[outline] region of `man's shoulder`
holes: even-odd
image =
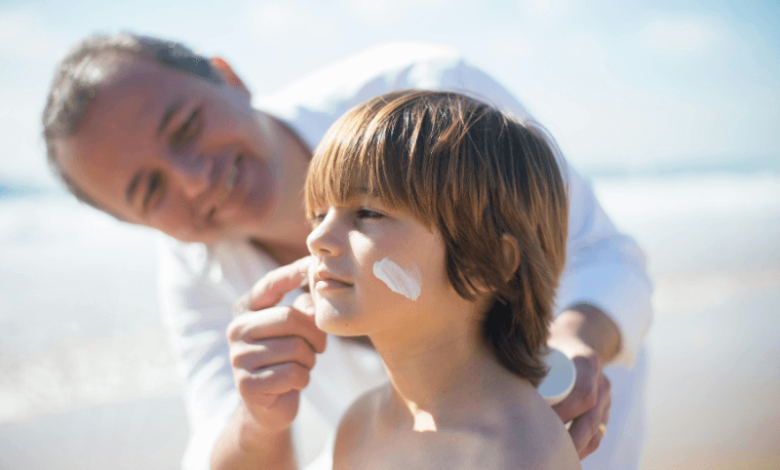
[[[329,83],[329,78],[341,82],[348,81],[358,81],[374,75],[387,74],[417,64],[422,64],[431,62],[460,60],[461,56],[458,50],[447,46],[421,42],[391,42],[374,46],[357,52],[344,58],[335,61],[305,76],[293,86],[316,80],[320,82],[324,79]]]
[[[269,109],[272,113],[278,108],[283,108],[293,103],[327,111],[341,101],[352,101],[361,102],[362,95],[367,93],[374,96],[393,89],[418,87],[421,78],[440,75],[439,72],[455,66],[462,60],[460,53],[454,48],[427,43],[407,42],[394,42],[374,46],[333,62],[306,75],[275,94],[259,98],[255,104],[262,109]]]
[[[257,97],[253,105],[283,121],[313,150],[324,134],[337,118],[353,107],[369,99],[394,90],[413,88],[434,90],[453,87],[446,84],[460,78],[459,70],[464,67],[465,62],[457,50],[447,47],[423,43],[389,43],[373,47],[337,61],[312,72],[280,91],[271,95]]]

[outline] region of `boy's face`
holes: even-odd
[[[432,232],[406,212],[388,210],[377,199],[363,197],[348,205],[317,208],[313,222],[314,229],[306,241],[314,260],[310,274],[310,284],[316,308],[316,324],[325,331],[343,336],[372,335],[372,340],[385,332],[396,337],[415,323],[425,329],[436,328],[442,315],[465,302],[451,286],[446,272],[444,243],[438,232]]]

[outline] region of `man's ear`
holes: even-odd
[[[245,92],[251,100],[251,93],[229,64],[222,57],[215,56],[210,59],[212,66],[216,68],[228,85],[238,88]]]
[[[508,234],[502,234],[502,247],[505,260],[506,280],[512,279],[511,278],[517,270],[519,266],[521,254],[519,244],[516,239],[516,238]]]

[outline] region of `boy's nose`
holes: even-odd
[[[334,257],[339,256],[343,253],[342,243],[337,234],[335,217],[331,217],[330,213],[320,223],[307,237],[307,245],[311,254],[320,257],[325,256]]]

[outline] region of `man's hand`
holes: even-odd
[[[609,410],[611,405],[610,384],[606,377],[602,373],[599,355],[583,343],[572,342],[571,348],[564,350],[561,342],[556,342],[556,348],[561,350],[573,360],[577,373],[574,389],[567,398],[553,408],[564,423],[572,421],[569,431],[580,458],[583,459],[597,449],[604,434],[600,425],[607,425],[609,418]]]
[[[310,372],[315,364],[315,355],[324,351],[326,344],[326,334],[317,328],[313,316],[313,307],[310,295],[306,293],[299,296],[292,306],[275,306],[286,294],[305,284],[310,263],[309,258],[304,258],[293,263],[270,272],[256,284],[237,304],[234,310],[234,318],[227,330],[231,362],[237,388],[243,400],[244,405],[264,433],[280,432],[289,428],[297,413],[300,391],[308,385]]]
[[[233,374],[242,402],[218,440],[212,453],[211,468],[215,470],[248,470],[260,468],[272,468],[282,470],[294,470],[296,466],[290,428],[298,410],[300,390],[308,384],[310,371],[315,363],[315,354],[324,352],[327,335],[316,327],[313,317],[313,306],[309,294],[301,294],[290,307],[276,306],[286,294],[302,286],[308,278],[309,258],[303,259],[270,272],[253,287],[234,307],[234,318],[227,330]]]
[[[551,326],[551,335],[548,345],[560,350],[574,362],[577,374],[574,389],[568,397],[553,408],[564,423],[572,421],[569,431],[580,458],[583,459],[596,450],[605,434],[611,403],[610,384],[602,371],[602,365],[612,359],[618,353],[620,340],[619,332],[613,323],[604,313],[592,306],[583,304],[573,307],[557,317]]]

